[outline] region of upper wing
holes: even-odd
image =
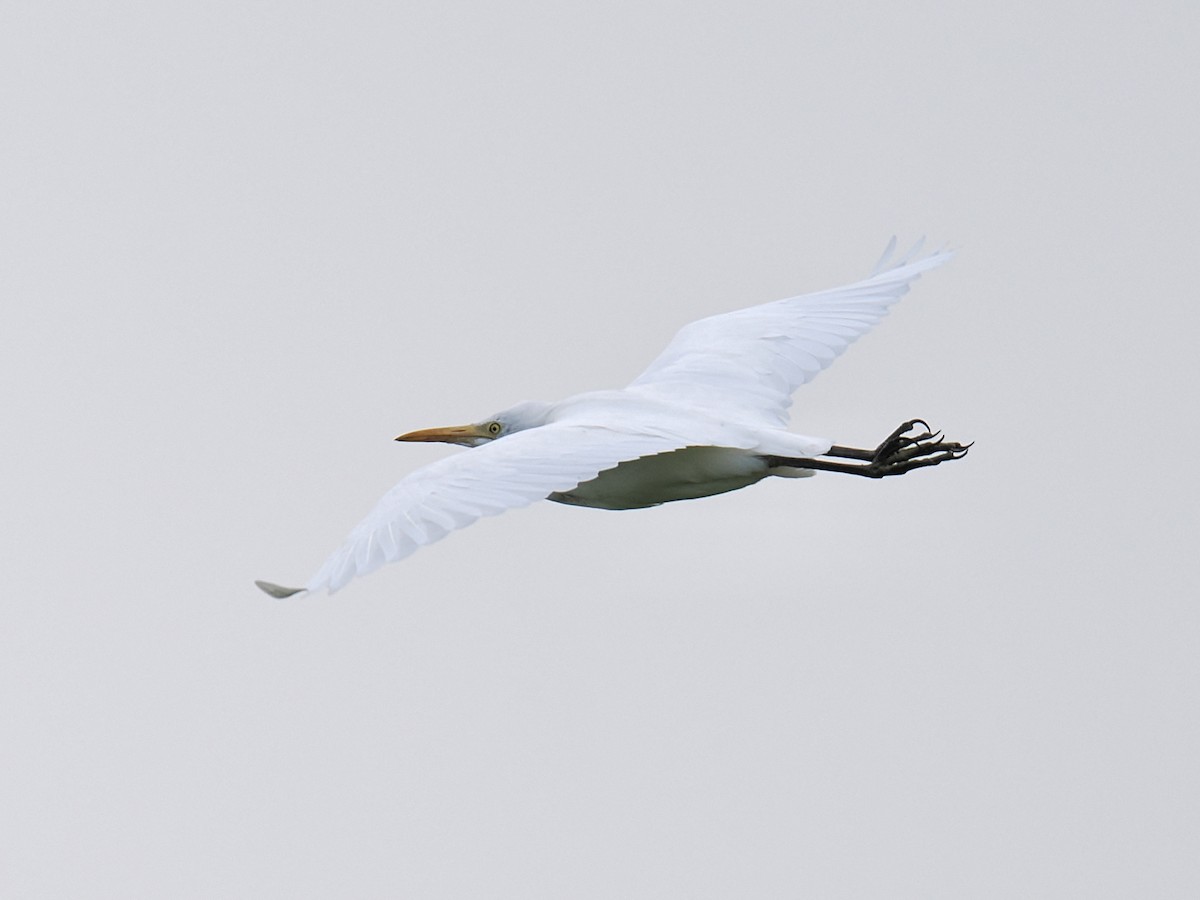
[[[629,386],[637,392],[699,409],[722,412],[740,421],[757,421],[774,426],[785,426],[792,393],[832,362],[852,342],[874,326],[922,273],[945,263],[953,254],[944,250],[915,261],[921,241],[899,260],[890,260],[896,244],[893,237],[870,279],[839,288],[786,299],[699,320],[682,328],[659,357]]]
[[[565,491],[624,461],[681,448],[690,442],[685,438],[663,433],[645,434],[623,429],[615,422],[603,427],[574,423],[555,423],[513,434],[438,461],[412,472],[381,498],[379,502],[303,588],[312,592],[326,587],[332,593],[355,577],[371,572],[483,517],[530,504],[557,491]],[[300,591],[262,582],[258,585],[276,597]]]

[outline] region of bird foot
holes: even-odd
[[[914,469],[937,465],[943,462],[963,458],[974,443],[965,444],[944,440],[942,432],[933,432],[930,426],[922,419],[912,419],[902,424],[876,448],[869,463],[863,467],[862,474],[877,478],[903,474]]]

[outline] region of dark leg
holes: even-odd
[[[781,465],[825,471],[841,472],[874,478],[879,478],[903,474],[913,469],[937,465],[943,462],[961,458],[966,455],[971,446],[942,440],[942,433],[931,433],[927,423],[918,418],[904,423],[873,450],[834,446],[824,456],[865,461],[864,465],[836,462],[822,458],[808,459],[797,459],[782,457],[766,457],[770,466]],[[918,433],[909,435],[918,425],[922,430]]]

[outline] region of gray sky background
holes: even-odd
[[[492,4],[42,2],[9,5],[0,37],[4,441],[3,625],[0,632],[0,893],[7,897],[1193,898],[1200,894],[1196,426],[1198,10],[1189,3]],[[966,462],[879,483],[827,475],[642,512],[610,513],[544,504],[485,521],[330,597],[270,601],[251,580],[304,581],[365,511],[405,472],[455,449],[394,444],[399,431],[477,419],[515,402],[626,384],[688,320],[863,277],[892,233],[961,248],[952,264],[926,277],[883,324],[796,398],[795,430],[868,446],[914,414],[977,446]]]

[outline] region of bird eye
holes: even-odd
[[[496,422],[491,422],[487,427],[488,433],[494,436],[498,435],[501,431],[501,427],[500,423]]]

